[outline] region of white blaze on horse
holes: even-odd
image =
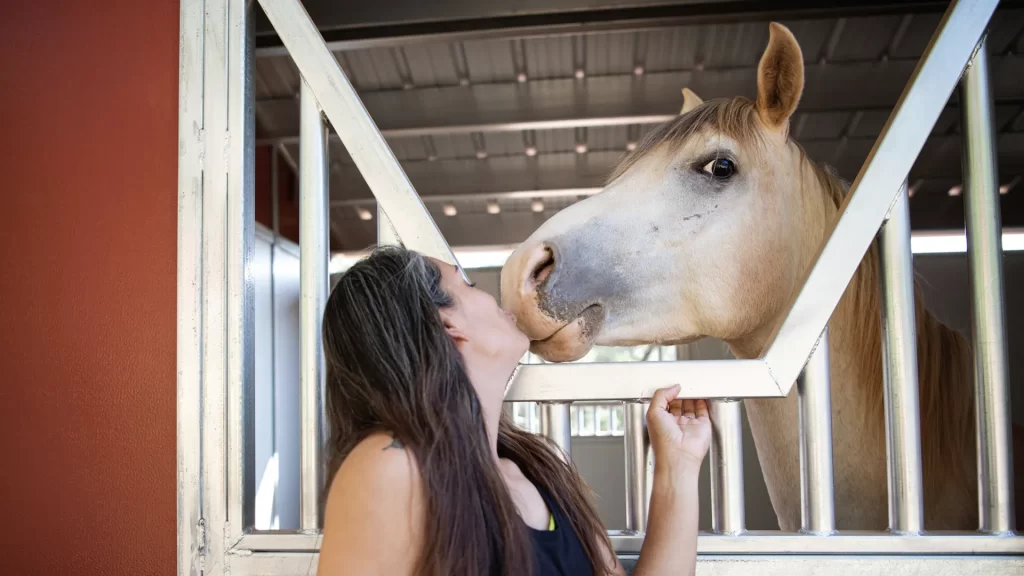
[[[677,118],[653,130],[617,168],[603,191],[556,214],[516,249],[502,271],[502,304],[516,315],[521,329],[532,339],[532,351],[550,361],[573,361],[595,345],[684,344],[707,336],[723,339],[738,358],[759,358],[830,227],[848,187],[827,168],[813,162],[789,135],[790,119],[798,104],[805,80],[801,49],[788,28],[772,23],[769,43],[757,69],[757,101],[740,97],[706,102],[684,89],[684,108]],[[878,254],[873,246],[864,258],[830,320],[836,516],[839,529],[885,529],[888,520],[882,372]],[[922,294],[916,290],[916,303],[926,529],[977,529],[977,492],[971,354],[966,338],[942,324],[924,308]],[[800,529],[800,491],[796,393],[787,398],[746,400],[745,405],[771,500],[782,530]]]

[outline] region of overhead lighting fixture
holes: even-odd
[[[359,218],[364,221],[368,221],[373,219],[373,213],[369,210],[365,208],[361,207],[357,209],[357,211]]]
[[[449,203],[442,206],[443,211],[444,215],[449,217],[453,217],[457,215],[457,210],[454,204]]]
[[[1002,196],[1003,195],[1007,194],[1009,192],[1010,188],[1009,186],[1004,184],[999,187],[999,192]]]
[[[913,198],[916,193],[924,183],[924,179],[917,179],[913,184],[908,187],[908,197]]]
[[[580,68],[576,69],[574,74],[576,79],[577,79],[581,80],[585,78],[586,74],[584,69],[583,68]]]
[[[489,202],[487,205],[487,213],[494,215],[499,214],[501,210],[500,205],[496,202]]]
[[[575,146],[575,152],[578,154],[585,154],[588,150],[588,146],[584,143],[577,143]]]
[[[641,65],[637,65],[633,70],[633,74],[636,76],[642,76],[645,72],[645,68]]]
[[[412,82],[408,81],[404,82],[402,88],[407,91],[412,89],[414,88],[414,84]]]
[[[478,150],[476,153],[476,158],[479,160],[483,160],[487,158],[488,157],[488,153],[484,150]]]
[[[437,160],[437,156],[432,154],[431,154],[427,156],[427,161],[429,162],[433,162]]]
[[[464,87],[469,85],[470,81],[468,77],[460,77],[458,81],[459,85]]]
[[[539,199],[534,199],[531,204],[531,210],[536,213],[543,212],[545,207],[543,201]]]
[[[953,197],[961,196],[963,188],[962,185],[955,185],[948,190],[948,196]]]
[[[537,155],[538,151],[536,147],[534,146],[527,146],[524,151],[525,155],[529,157],[533,157]]]
[[[1019,184],[1022,178],[1020,175],[1016,176],[1009,182],[1000,186],[1000,194],[1006,195]]]
[[[527,74],[524,72],[519,72],[517,76],[517,82],[521,83],[525,83],[528,79]]]
[[[631,152],[635,150],[637,147],[637,143],[634,141],[629,141],[626,146],[626,150]]]

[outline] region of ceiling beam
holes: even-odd
[[[303,4],[332,51],[486,39],[547,37],[605,32],[624,32],[694,24],[864,16],[891,14],[943,12],[948,2],[932,0],[905,0],[898,2],[879,0],[836,0],[823,7],[814,7],[800,0],[784,0],[773,2],[749,0],[680,0],[670,3],[659,0],[528,0],[517,4],[480,2],[476,0],[451,0],[444,2],[423,2],[419,0],[399,0],[383,3],[338,2],[334,0],[305,0]],[[261,10],[256,10],[256,57],[282,56],[288,53]]]
[[[374,92],[360,94],[364,104],[384,136],[394,138],[481,132],[498,132],[653,123],[660,123],[675,116],[680,106],[682,87],[689,87],[704,99],[742,95],[753,98],[756,94],[756,75],[753,68],[648,73],[639,78],[632,75],[589,77],[584,80],[570,79],[540,80],[523,84],[488,84]],[[805,87],[799,111],[892,109],[917,61],[901,60],[879,65],[873,62],[808,64],[805,71]],[[256,103],[263,119],[259,128],[259,139],[262,143],[298,141],[298,101],[275,99]],[[1024,84],[1016,81],[1017,64],[1014,58],[992,58],[993,93],[998,102],[1024,102]],[[859,86],[858,90],[835,90],[834,86]]]

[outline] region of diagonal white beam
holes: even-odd
[[[948,8],[888,121],[839,210],[840,215],[791,304],[786,318],[777,330],[764,358],[783,392],[788,393],[866,252],[874,239],[914,161],[917,157],[981,38],[998,4],[998,0],[954,0]]]
[[[260,4],[327,117],[337,132],[380,205],[387,214],[406,247],[456,265],[454,255],[347,78],[299,0],[260,0]]]

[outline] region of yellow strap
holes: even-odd
[[[551,514],[549,520],[548,531],[554,531],[555,529],[555,520],[553,514]]]

